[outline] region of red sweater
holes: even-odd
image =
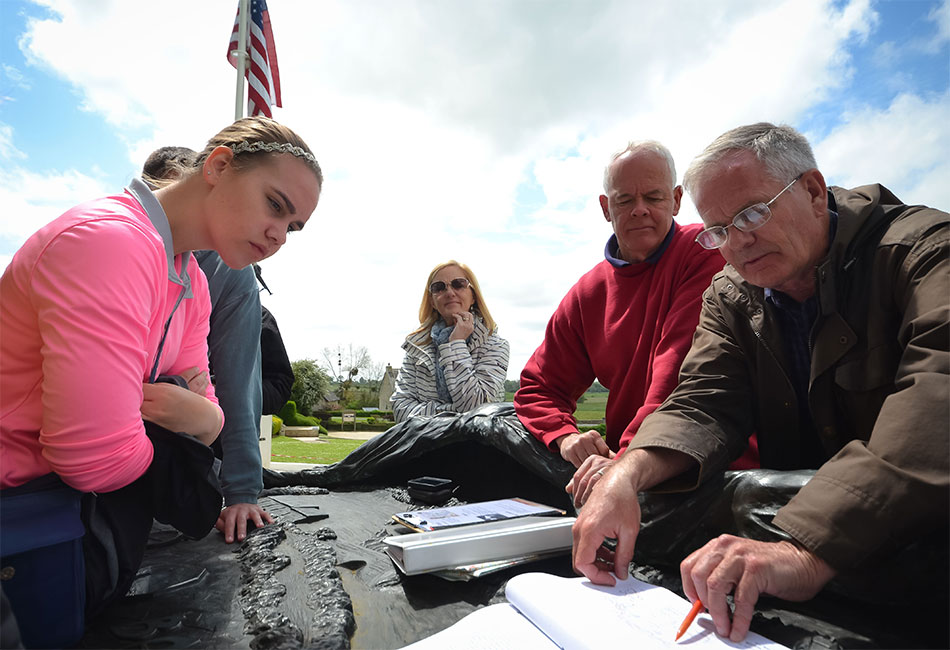
[[[653,412],[677,385],[680,366],[689,348],[698,322],[703,293],[725,263],[718,251],[705,250],[693,241],[702,225],[676,225],[672,240],[656,263],[645,262],[616,267],[605,259],[587,273],[570,289],[549,321],[543,342],[525,366],[514,402],[518,418],[533,435],[553,450],[554,439],[578,431],[573,413],[578,399],[597,378],[609,391],[606,412],[606,442],[613,451],[623,452],[647,415]]]

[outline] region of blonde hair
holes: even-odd
[[[432,304],[429,288],[436,274],[445,268],[453,266],[460,268],[468,280],[474,296],[473,311],[482,318],[490,334],[496,330],[497,326],[489,311],[482,295],[478,281],[472,270],[466,265],[454,260],[449,260],[434,267],[430,273],[424,287],[424,291],[419,311],[420,326],[411,332],[409,336],[422,332],[427,333],[424,343],[428,343],[431,339],[428,333],[433,325],[442,317]]]
[[[261,116],[241,118],[223,129],[209,140],[203,150],[195,155],[192,160],[180,160],[172,164],[175,168],[171,178],[156,178],[152,175],[143,178],[156,187],[162,187],[170,184],[181,178],[194,174],[196,169],[200,169],[210,154],[219,146],[227,147],[235,152],[230,165],[238,170],[244,170],[283,153],[290,153],[306,163],[315,174],[321,187],[323,183],[323,175],[319,164],[306,143],[294,131],[272,119]],[[274,151],[266,149],[263,145],[270,145],[281,148]]]

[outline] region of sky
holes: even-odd
[[[671,148],[680,177],[692,158],[720,133],[739,124],[761,121],[791,124],[809,137],[828,183],[847,187],[880,181],[906,202],[950,209],[950,0],[616,0],[268,0],[281,75],[283,105],[273,115],[299,133],[316,153],[326,177],[320,202],[304,232],[291,235],[281,252],[261,264],[272,293],[261,298],[277,319],[291,359],[322,358],[323,348],[365,346],[377,364],[402,365],[401,342],[415,327],[428,273],[436,264],[453,258],[469,265],[477,275],[487,304],[512,350],[508,378],[515,379],[542,338],[546,322],[571,284],[601,260],[610,229],[598,205],[604,165],[631,140],[657,139]],[[202,149],[206,140],[234,119],[235,73],[225,58],[237,0],[164,0],[158,4],[117,0],[0,0],[0,270],[32,232],[78,202],[121,191],[154,148],[170,144]],[[700,220],[685,196],[679,222]]]

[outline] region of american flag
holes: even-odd
[[[262,115],[272,118],[271,105],[281,106],[280,83],[275,44],[268,11],[265,0],[251,0],[250,5],[251,20],[248,25],[248,51],[250,55],[245,71],[245,76],[248,82],[248,116]],[[238,49],[240,10],[240,2],[228,48],[228,60],[237,69],[236,58],[231,54]]]

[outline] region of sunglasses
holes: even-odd
[[[465,278],[455,278],[448,283],[441,281],[433,282],[429,287],[429,292],[434,295],[439,294],[447,290],[449,286],[456,291],[462,291],[470,286],[469,280]]]

